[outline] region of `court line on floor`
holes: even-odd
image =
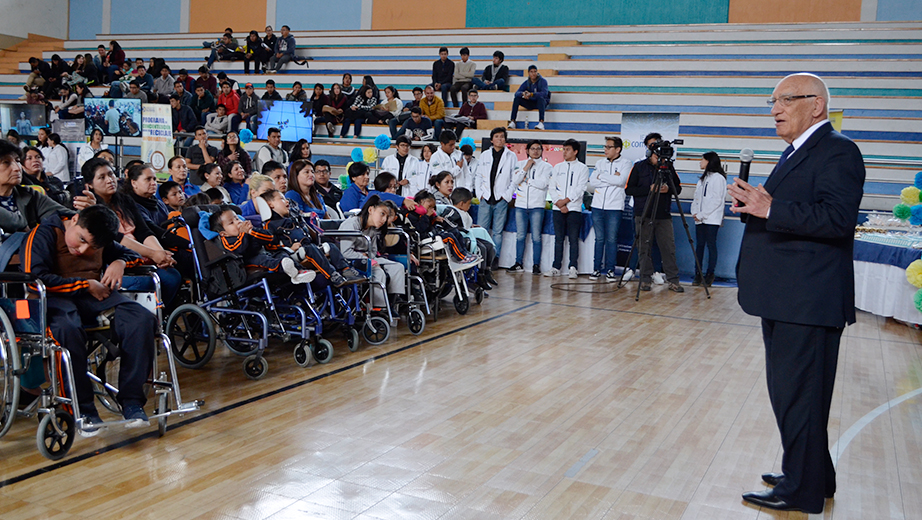
[[[830,453],[833,454],[833,465],[837,467],[838,462],[842,453],[846,450],[851,441],[859,435],[862,429],[868,425],[885,412],[909,399],[922,395],[922,387],[916,389],[891,400],[879,406],[865,415],[850,427],[846,431],[833,446]]]
[[[531,302],[530,304],[495,315],[475,322],[404,346],[304,380],[234,403],[229,404],[210,412],[199,414],[168,426],[168,432],[233,410],[249,404],[299,388],[313,382],[333,376],[341,373],[443,338],[462,332],[472,327],[493,321],[530,308],[536,306],[540,302]],[[0,481],[0,489],[58,470],[108,452],[139,442],[146,439],[158,437],[158,432],[154,430],[81,455],[77,456]]]

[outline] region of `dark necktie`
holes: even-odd
[[[789,145],[785,150],[781,156],[776,168],[776,171],[779,170],[788,158],[794,151],[793,145]]]

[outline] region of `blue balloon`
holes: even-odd
[[[911,215],[909,221],[911,225],[922,225],[922,204],[918,204],[911,207]]]
[[[244,129],[239,132],[239,138],[242,143],[247,144],[252,142],[254,136],[251,130],[248,129]]]
[[[473,138],[469,136],[465,136],[467,137],[462,138],[460,142],[459,148],[462,146],[466,145],[470,145],[474,150],[476,150],[476,146],[475,142]]]
[[[381,134],[376,137],[374,142],[375,146],[378,150],[386,150],[390,148],[390,137],[386,134]]]
[[[922,190],[922,172],[918,172],[915,176],[914,182],[914,186]]]
[[[361,148],[357,147],[352,150],[351,154],[351,158],[353,162],[362,162],[364,157],[363,155],[363,151]]]

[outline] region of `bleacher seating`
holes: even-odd
[[[309,91],[314,83],[340,82],[343,71],[352,73],[358,86],[364,73],[373,75],[378,86],[395,85],[406,100],[412,87],[426,85],[438,46],[447,45],[454,57],[461,46],[469,47],[480,72],[495,49],[504,50],[514,89],[523,81],[527,66],[535,62],[554,94],[545,122],[546,131],[513,130],[510,136],[561,139],[575,136],[589,143],[589,164],[600,157],[604,135],[619,134],[623,112],[680,112],[680,137],[685,138],[677,165],[684,184],[693,187],[698,172],[697,163],[702,152],[715,149],[727,161],[730,174],[737,172],[736,157],[742,147],[757,151],[751,174],[757,181],[767,175],[784,146],[775,134],[765,103],[778,79],[791,72],[811,71],[825,78],[832,92],[831,108],[845,110],[843,131],[860,145],[869,169],[862,209],[891,209],[903,188],[922,167],[922,87],[922,23],[877,23],[723,25],[506,29],[501,32],[476,29],[405,32],[367,31],[293,32],[301,55],[313,57],[307,68],[293,64],[275,75],[243,75],[243,62],[217,62],[214,67],[240,82],[253,81],[260,96],[265,80],[272,76],[283,93],[297,80]],[[65,41],[63,51],[46,51],[44,59],[57,52],[69,60],[77,53],[94,52],[100,41],[119,40],[129,58],[160,56],[175,70],[184,67],[192,71],[204,63],[205,52],[200,42],[217,37],[212,34],[157,34],[153,35],[99,35],[97,40]],[[330,159],[334,165],[344,165],[356,140],[327,139],[322,131],[313,146],[314,154]],[[511,110],[512,94],[485,90],[479,99],[486,104],[490,120],[505,123]],[[29,64],[21,63],[19,75],[0,75],[0,99],[19,98]],[[362,140],[369,142],[387,127],[365,125]],[[489,130],[471,130],[466,133],[479,141]],[[691,188],[681,198],[692,198]]]

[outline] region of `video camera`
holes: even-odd
[[[672,161],[675,154],[675,149],[672,145],[680,145],[684,144],[684,140],[680,139],[676,139],[673,141],[666,141],[660,139],[651,144],[649,148],[651,152],[659,157],[661,161]]]

